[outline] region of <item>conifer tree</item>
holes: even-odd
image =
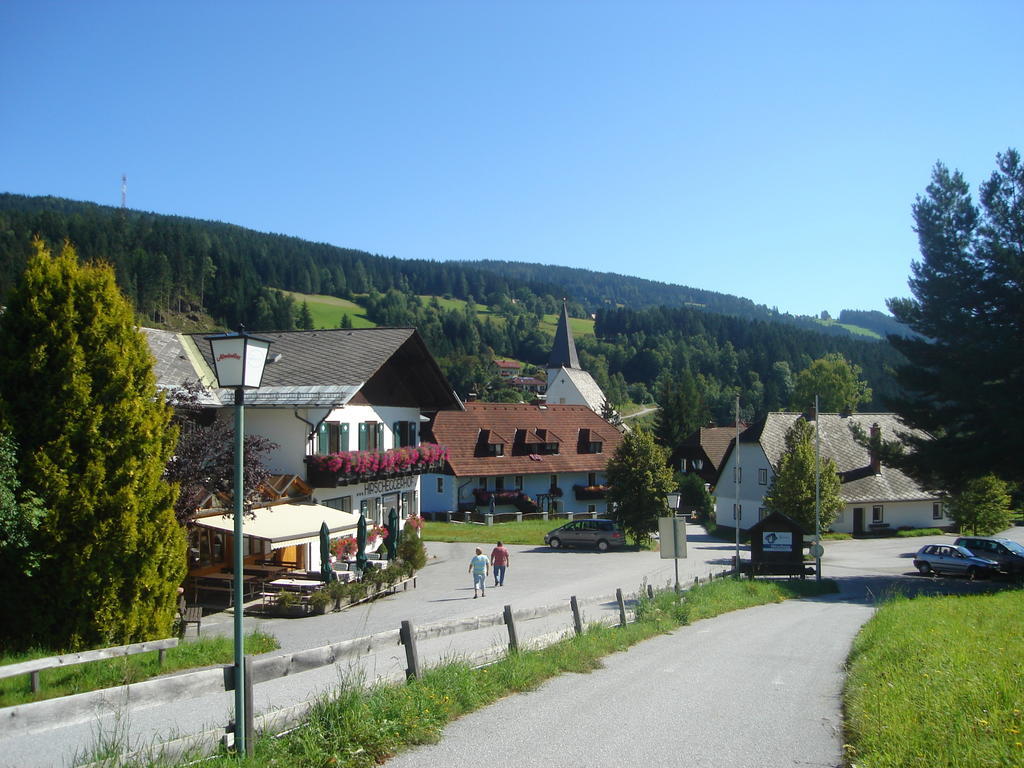
[[[132,308],[116,287],[113,269],[103,264],[80,265],[73,247],[66,244],[56,256],[39,240],[0,320],[0,394],[5,420],[20,448],[19,479],[23,491],[36,494],[47,512],[33,538],[41,560],[37,573],[17,595],[22,607],[32,607],[31,621],[2,622],[11,645],[37,643],[60,649],[127,643],[169,635],[179,586],[185,570],[185,539],[173,513],[174,487],[161,478],[176,439],[170,409],[157,393],[148,344],[134,324]]]
[[[928,487],[959,491],[968,481],[991,472],[1011,483],[1024,483],[1024,467],[1017,451],[1017,426],[1024,422],[1024,367],[1022,355],[1024,332],[1024,163],[1015,149],[997,155],[997,169],[979,188],[980,207],[976,206],[963,175],[938,162],[925,193],[912,207],[922,260],[913,262],[909,285],[914,298],[892,298],[888,305],[894,316],[919,335],[908,337],[889,336],[891,343],[908,361],[896,371],[903,393],[886,402],[910,426],[928,434],[904,436],[909,449],[901,466]]]
[[[781,512],[800,524],[806,532],[814,532],[816,525],[816,510],[814,428],[802,417],[796,420],[785,436],[785,450],[764,499],[764,506],[770,512]],[[840,492],[840,481],[834,460],[822,457],[820,461],[820,528],[822,532],[827,531],[844,505]]]

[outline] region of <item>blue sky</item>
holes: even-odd
[[[918,256],[910,209],[938,160],[963,171],[973,189],[995,169],[995,154],[1011,146],[1023,150],[1024,2],[975,0],[963,2],[558,2],[135,2],[8,0],[0,5],[0,191],[120,204],[121,173],[128,175],[128,207],[213,220],[405,258],[522,260],[616,272],[740,295],[784,311],[807,314],[851,308],[883,310],[886,297],[906,295],[910,262]]]

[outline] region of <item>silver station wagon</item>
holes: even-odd
[[[625,545],[625,537],[619,525],[615,521],[604,519],[589,519],[571,522],[547,533],[544,538],[545,544],[553,548],[572,546],[596,547],[600,551],[605,551],[612,547],[621,547]]]

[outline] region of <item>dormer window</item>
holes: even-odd
[[[493,457],[498,457],[504,455],[504,445],[499,443],[492,443],[487,445],[487,455]]]

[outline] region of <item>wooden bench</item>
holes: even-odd
[[[183,637],[187,631],[188,624],[195,624],[197,629],[197,638],[201,632],[202,608],[200,605],[187,605],[182,597],[178,606],[180,621],[183,623],[181,633]]]

